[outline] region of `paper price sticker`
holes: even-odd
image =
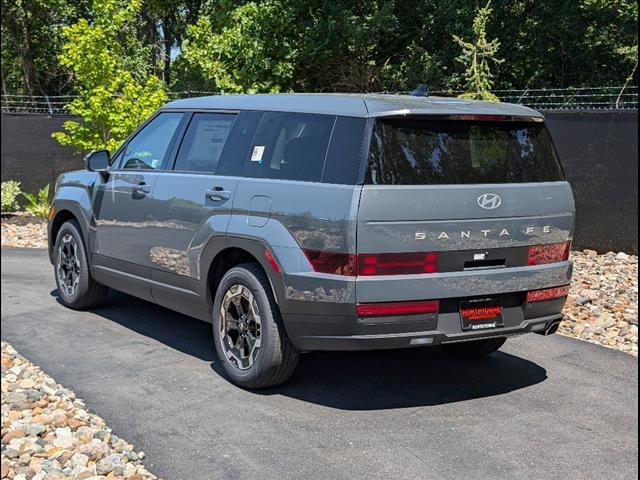
[[[255,146],[252,153],[251,160],[253,162],[262,162],[263,155],[265,148],[265,146]]]

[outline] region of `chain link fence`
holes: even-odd
[[[638,110],[638,86],[632,85],[624,87],[595,87],[550,89],[496,90],[492,91],[504,102],[519,104],[540,110]],[[70,115],[67,105],[78,96],[71,95],[63,96],[45,96],[1,95],[1,112],[6,113],[60,115]],[[168,92],[168,98],[172,100],[176,99],[221,94],[218,92],[192,91]],[[433,91],[430,95],[453,97],[459,95],[461,91]],[[410,93],[408,92],[392,92],[396,93]]]

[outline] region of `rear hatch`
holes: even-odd
[[[358,213],[357,254],[434,253],[436,265],[419,272],[409,268],[405,273],[436,273],[516,267],[531,265],[529,246],[560,244],[557,248],[567,248],[572,236],[574,217],[573,198],[548,132],[541,118],[482,116],[466,116],[453,119],[419,117],[379,118],[375,120]],[[403,273],[402,262],[415,262],[412,256],[389,256],[372,261],[391,265],[390,269],[381,268],[375,275]],[[401,265],[394,271],[393,264]]]

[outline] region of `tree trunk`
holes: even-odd
[[[22,68],[23,72],[23,85],[24,91],[27,95],[32,96],[35,85],[35,66],[31,56],[31,33],[29,27],[30,12],[23,6],[24,17],[21,26],[22,40],[19,44],[19,48]]]
[[[169,86],[171,79],[171,50],[174,42],[173,27],[170,17],[165,17],[163,20],[163,33],[164,55],[164,61],[163,78],[166,85]]]

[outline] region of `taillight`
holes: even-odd
[[[570,242],[565,242],[563,243],[551,244],[530,246],[528,250],[528,265],[537,265],[561,262],[565,261],[569,259],[571,244]]]
[[[564,286],[556,287],[538,290],[531,291],[527,292],[527,296],[526,300],[528,304],[529,303],[544,301],[558,298],[567,296],[569,292],[569,284]]]
[[[352,254],[328,252],[313,250],[303,250],[313,268],[317,272],[351,276],[398,275],[432,273],[437,272],[437,263],[438,257],[437,253],[429,252],[367,254]]]
[[[438,257],[436,253],[418,253],[395,253],[373,254],[360,254],[357,256],[358,260],[358,275],[368,276],[375,275],[393,275],[412,274],[433,273],[437,271],[437,261]]]
[[[365,303],[357,304],[356,308],[357,316],[360,317],[387,316],[393,316],[423,314],[437,313],[439,309],[439,300],[426,300],[424,301],[411,301],[399,302],[377,303]]]
[[[313,268],[317,272],[334,274],[339,275],[352,276],[356,276],[356,255],[352,254],[328,252],[313,250],[303,250]]]

